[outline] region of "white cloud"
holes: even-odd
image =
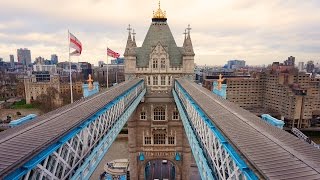
[[[201,64],[223,64],[229,59],[237,58],[245,59],[251,64],[266,64],[276,60],[281,60],[291,55],[296,56],[298,60],[318,59],[320,54],[320,33],[318,33],[320,17],[318,1],[303,1],[293,0],[289,1],[275,0],[264,0],[260,1],[248,0],[227,0],[223,1],[217,0],[177,0],[173,1],[162,1],[162,9],[167,11],[168,22],[178,45],[182,45],[183,37],[182,33],[187,24],[192,24],[192,39],[196,54],[196,61]],[[141,45],[151,21],[152,11],[157,9],[157,3],[153,1],[141,0],[83,0],[79,1],[49,0],[32,0],[28,1],[18,0],[1,0],[0,5],[1,9],[0,16],[0,56],[5,58],[10,54],[15,54],[17,48],[26,47],[32,50],[33,58],[40,55],[49,58],[50,54],[57,53],[61,59],[67,60],[68,48],[66,33],[68,28],[83,42],[84,50],[80,60],[87,60],[96,64],[98,60],[106,59],[105,53],[106,45],[123,54],[127,36],[126,28],[129,23],[136,27],[138,45]]]

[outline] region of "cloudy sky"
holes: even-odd
[[[161,0],[161,8],[166,11],[169,25],[178,45],[182,47],[183,31],[191,23],[192,31],[191,35],[196,55],[196,64],[223,65],[228,59],[245,59],[249,65],[269,64],[275,61],[281,61],[290,55],[295,56],[297,61],[314,60],[319,63],[320,55],[320,0],[315,0],[213,0]],[[57,54],[61,60],[68,60],[68,48],[67,33],[68,29],[80,39],[83,45],[83,54],[79,57],[73,57],[71,61],[88,61],[95,64],[100,60],[106,60],[106,46],[123,54],[127,36],[126,29],[129,23],[135,28],[138,47],[141,45],[151,22],[152,11],[157,9],[158,1],[154,0],[0,0],[0,57],[9,60],[9,54],[14,54],[16,59],[16,49],[25,47],[31,49],[32,59],[39,56],[50,58],[50,54]]]

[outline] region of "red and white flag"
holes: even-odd
[[[108,48],[107,49],[107,55],[112,57],[115,58],[119,58],[120,56],[120,54]]]
[[[70,47],[74,49],[76,51],[70,52],[71,57],[72,56],[77,56],[81,55],[82,49],[82,45],[80,41],[71,33],[69,32]]]

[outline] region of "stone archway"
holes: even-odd
[[[162,180],[162,179],[175,180],[180,180],[181,178],[180,169],[179,165],[175,162],[171,160],[167,159],[163,159],[157,158],[159,159],[151,159],[147,160],[141,164],[140,169],[140,179],[151,180],[157,179]]]

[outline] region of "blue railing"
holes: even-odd
[[[32,120],[36,118],[37,115],[33,114],[30,114],[26,116],[16,120],[13,120],[9,123],[10,127],[15,127],[23,124]]]

